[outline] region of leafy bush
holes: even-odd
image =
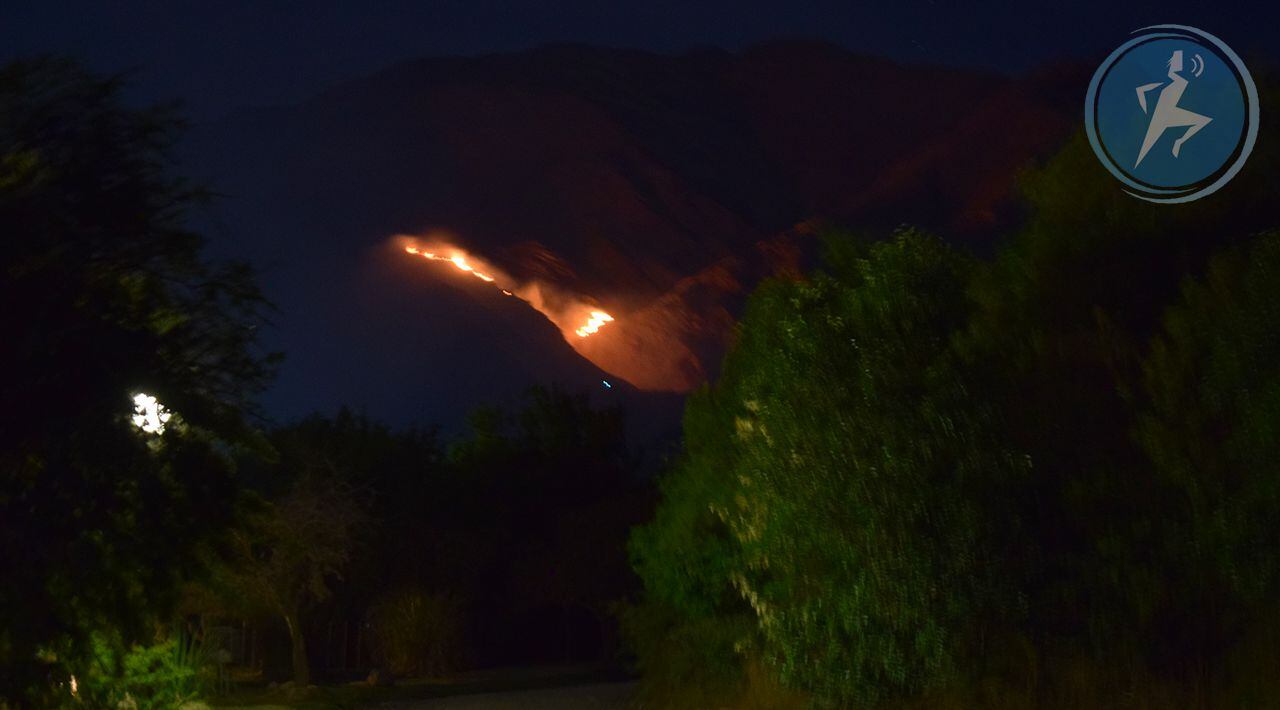
[[[1164,507],[1161,523],[1166,579],[1178,581],[1164,590],[1164,605],[1193,611],[1174,620],[1171,638],[1215,655],[1242,635],[1272,608],[1280,586],[1280,527],[1275,514],[1280,507],[1280,477],[1275,476],[1275,463],[1280,454],[1280,231],[1258,236],[1247,248],[1231,250],[1214,258],[1203,280],[1187,280],[1180,301],[1166,312],[1162,329],[1143,364],[1143,389],[1147,406],[1138,425],[1139,440],[1156,468],[1156,481],[1180,504]]]
[[[698,620],[684,619],[672,609],[656,602],[624,607],[620,612],[621,630],[628,645],[636,654],[638,667],[645,681],[642,688],[647,700],[658,706],[668,707],[680,704],[673,702],[673,693],[695,692],[699,695],[683,705],[693,707],[708,707],[718,700],[732,695],[742,681],[742,661],[745,641],[752,638],[755,629],[749,616],[743,615],[735,620],[710,617]]]
[[[1001,448],[992,430],[990,413],[971,389],[950,350],[951,337],[965,323],[968,262],[935,239],[913,231],[864,250],[839,237],[830,241],[829,269],[803,282],[775,281],[762,286],[751,298],[737,344],[715,388],[692,399],[686,413],[686,456],[663,483],[665,500],[653,524],[636,532],[632,548],[650,599],[671,605],[681,617],[673,628],[692,631],[732,619],[734,603],[753,621],[763,663],[787,685],[810,692],[820,704],[868,704],[938,686],[970,668],[973,644],[992,626],[1019,618],[1018,578],[997,561],[1018,521],[1001,494],[1026,474],[1022,460]],[[642,647],[641,666],[665,662]]]
[[[89,668],[76,678],[77,690],[75,700],[90,707],[127,708],[134,710],[167,710],[210,695],[215,691],[218,674],[212,652],[191,635],[175,631],[150,646],[136,645],[126,649],[113,634],[97,634],[93,641],[93,659]]]
[[[442,675],[457,668],[462,663],[465,613],[461,600],[446,592],[430,594],[419,589],[405,589],[385,595],[372,607],[369,616],[377,646],[377,652],[388,671],[395,676],[425,677]]]
[[[761,660],[759,642],[753,618],[746,612],[733,617],[684,618],[670,607],[652,602],[624,606],[620,611],[621,626],[627,644],[635,652],[642,679],[638,695],[642,706],[668,708],[674,710],[698,710],[715,707],[778,710],[809,707],[805,694],[783,687],[774,672]]]

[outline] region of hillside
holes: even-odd
[[[278,342],[290,358],[268,405],[282,417],[347,402],[395,420],[446,419],[481,399],[501,399],[532,382],[558,381],[577,387],[613,379],[612,397],[631,390],[686,393],[716,369],[744,294],[762,277],[801,264],[810,251],[806,224],[819,219],[882,230],[909,221],[980,248],[997,227],[1017,218],[1012,188],[1019,168],[1059,146],[1072,130],[1085,76],[1073,70],[1046,71],[1020,78],[887,62],[819,44],[782,42],[737,53],[708,50],[674,56],[579,46],[556,46],[514,54],[414,60],[336,87],[300,105],[244,111],[216,124],[197,127],[187,153],[191,169],[227,195],[218,212],[217,251],[247,257],[271,273],[272,297],[280,307]],[[394,234],[441,237],[512,276],[603,309],[616,317],[593,336],[577,340],[519,301],[387,248]],[[356,361],[375,364],[366,376],[354,375]],[[302,383],[333,382],[322,392]]]

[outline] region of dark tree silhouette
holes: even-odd
[[[15,62],[0,69],[0,231],[6,243],[0,257],[0,397],[5,423],[0,432],[0,695],[11,703],[40,702],[37,696],[75,671],[94,628],[112,628],[132,639],[150,610],[162,610],[172,598],[176,580],[193,570],[197,557],[192,551],[228,524],[234,494],[232,454],[259,444],[246,416],[253,396],[269,375],[271,362],[254,347],[265,304],[245,266],[211,263],[201,258],[201,237],[183,226],[186,213],[206,199],[205,193],[172,176],[168,150],[178,124],[168,109],[131,110],[120,103],[120,81],[94,76],[63,60]],[[176,414],[163,435],[144,433],[131,422],[134,394],[148,392]]]
[[[295,685],[305,687],[312,682],[305,632],[305,614],[332,595],[331,583],[343,574],[353,555],[356,531],[364,521],[364,514],[352,490],[330,471],[309,467],[302,470],[286,495],[249,515],[247,524],[237,528],[233,535],[232,555],[218,575],[227,596],[235,599],[248,611],[263,610],[283,620],[291,640],[291,659]]]
[[[490,644],[490,662],[514,663],[597,660],[591,656],[606,651],[613,626],[607,607],[631,591],[637,582],[626,564],[625,543],[628,527],[642,519],[652,507],[649,485],[636,477],[636,465],[626,446],[621,409],[594,409],[586,397],[554,388],[533,388],[515,413],[486,407],[472,414],[470,434],[452,448],[450,459],[458,480],[467,482],[457,499],[467,516],[475,548],[481,556],[473,599],[482,617],[480,635],[502,640]]]

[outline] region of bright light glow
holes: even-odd
[[[400,236],[399,248],[407,254],[429,260],[449,263],[458,270],[493,285],[505,295],[517,298],[527,303],[557,325],[568,342],[570,333],[575,333],[579,339],[595,334],[604,324],[614,321],[614,316],[594,308],[575,295],[538,280],[519,282],[482,257],[472,255],[460,248],[439,242],[428,248],[410,237]],[[589,317],[582,319],[583,312],[589,313]]]
[[[592,311],[586,324],[575,331],[579,337],[585,337],[595,333],[606,323],[614,321],[613,317],[606,313],[601,311]]]
[[[441,256],[431,252],[420,251],[416,246],[406,246],[404,249],[406,253],[420,256],[426,259],[438,261],[446,261],[451,263],[460,270],[468,273],[486,282],[494,282],[495,278],[491,275],[477,270],[475,267],[468,263],[465,255],[459,253],[449,257]]]
[[[132,418],[133,424],[146,433],[160,435],[164,433],[166,424],[170,421],[172,414],[154,397],[144,393],[137,393],[133,399],[135,413]]]
[[[70,675],[70,692],[73,697],[77,696],[78,692],[78,685],[77,680],[74,675]]]

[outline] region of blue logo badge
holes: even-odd
[[[1101,64],[1090,83],[1085,106],[1085,128],[1098,160],[1136,197],[1157,203],[1185,203],[1217,191],[1239,172],[1253,149],[1260,121],[1257,88],[1239,56],[1219,39],[1198,29],[1179,25],[1157,25],[1139,30]]]

